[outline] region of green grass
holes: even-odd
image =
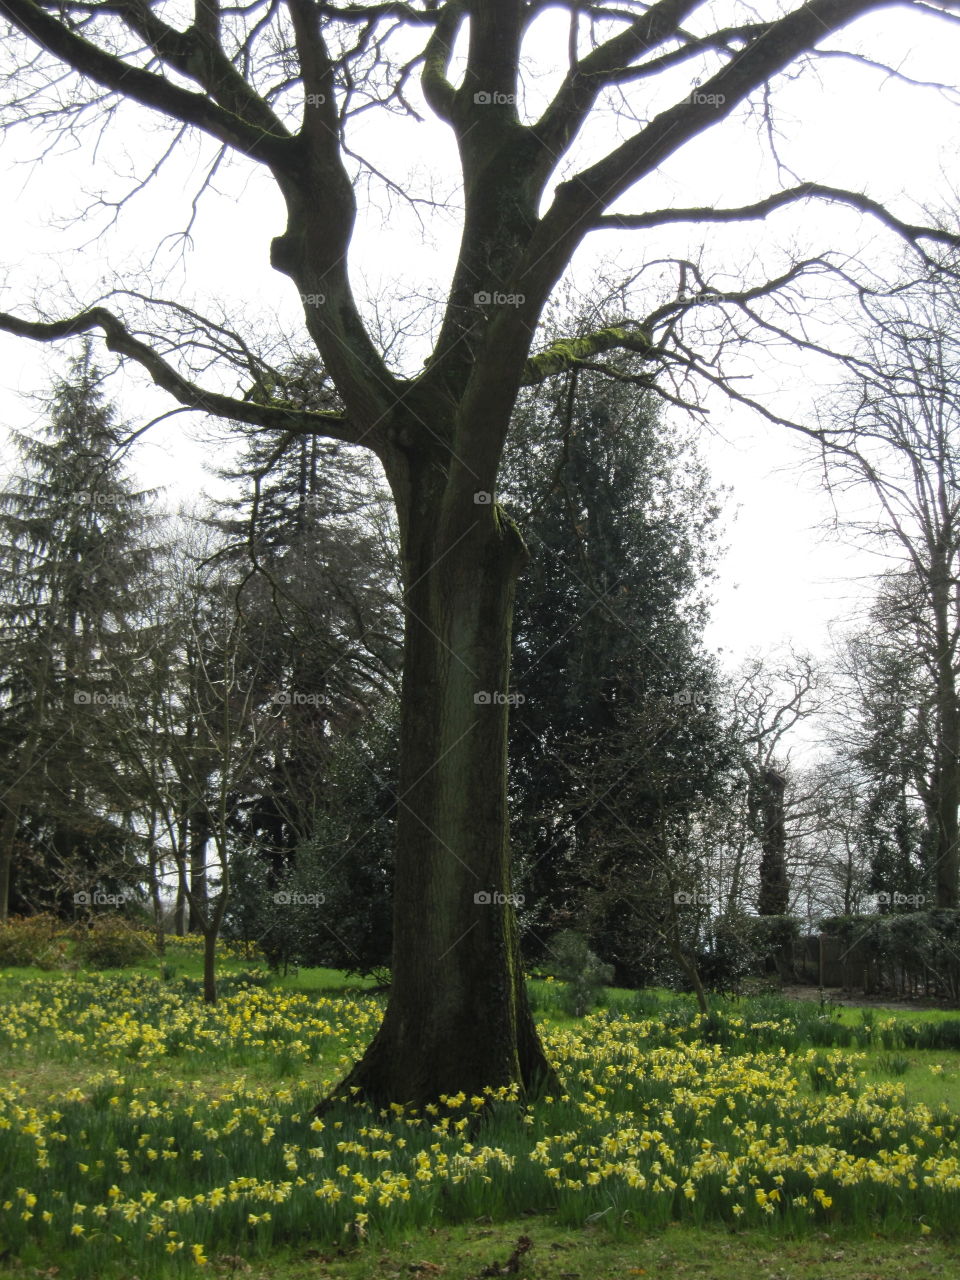
[[[713,1228],[674,1224],[663,1232],[618,1240],[601,1227],[560,1228],[547,1217],[532,1215],[516,1222],[427,1228],[385,1247],[312,1246],[297,1250],[279,1248],[267,1259],[248,1260],[236,1254],[213,1255],[206,1270],[215,1275],[260,1280],[425,1280],[483,1280],[492,1275],[507,1275],[503,1269],[524,1235],[532,1242],[515,1273],[519,1280],[705,1280],[852,1280],[955,1280],[960,1270],[960,1251],[953,1244],[931,1238],[909,1241],[879,1233],[869,1240],[851,1240],[841,1231],[820,1232],[814,1239],[774,1239],[762,1231],[730,1232]],[[15,1269],[0,1266],[0,1280],[24,1280],[51,1275],[50,1269],[21,1266]]]
[[[711,1172],[697,1174],[696,1195],[637,1192],[617,1174],[575,1191],[545,1175],[549,1164],[576,1178],[580,1165],[563,1163],[567,1151],[595,1171],[609,1158],[602,1146],[625,1126],[663,1128],[678,1168],[689,1166],[704,1138],[718,1149],[746,1150],[747,1134],[782,1133],[865,1158],[899,1149],[918,1150],[943,1165],[960,1140],[960,1048],[916,1048],[917,1039],[960,1021],[960,1013],[839,1009],[766,997],[712,1001],[712,1017],[703,1023],[691,998],[662,991],[605,990],[600,1013],[585,1022],[561,1013],[556,983],[533,979],[530,998],[571,1094],[531,1109],[525,1122],[511,1108],[496,1110],[479,1130],[461,1134],[427,1119],[424,1130],[348,1108],[336,1133],[307,1134],[309,1109],[343,1074],[368,1039],[383,997],[371,1000],[373,982],[333,970],[303,970],[278,978],[240,958],[220,965],[225,998],[216,1011],[199,1002],[200,956],[179,954],[126,970],[94,975],[6,969],[0,975],[0,1088],[14,1082],[26,1091],[6,1114],[32,1105],[65,1140],[48,1144],[49,1169],[36,1165],[32,1139],[4,1125],[0,1093],[0,1202],[17,1200],[6,1221],[21,1267],[4,1258],[4,1214],[0,1223],[0,1277],[44,1274],[132,1279],[202,1274],[185,1255],[166,1259],[133,1226],[116,1254],[90,1212],[118,1182],[128,1203],[148,1189],[163,1197],[190,1196],[247,1175],[266,1188],[299,1174],[338,1182],[344,1203],[316,1200],[310,1188],[274,1204],[248,1198],[233,1210],[166,1211],[186,1246],[202,1241],[208,1274],[263,1276],[276,1280],[442,1275],[447,1280],[507,1274],[539,1280],[706,1276],[710,1280],[790,1280],[893,1280],[905,1275],[960,1275],[954,1239],[960,1226],[948,1185],[908,1192],[819,1182],[831,1194],[832,1208],[794,1209],[810,1191],[800,1171],[772,1162],[741,1197],[746,1216],[733,1220]],[[354,1174],[371,1179],[429,1149],[459,1160],[467,1137],[507,1154],[516,1166],[489,1164],[490,1183],[473,1174],[459,1187],[437,1166],[409,1204],[350,1206]],[[18,1224],[19,1186],[39,1195],[37,1207],[58,1210],[53,1228]],[[777,1211],[768,1221],[753,1202],[752,1185],[774,1191],[777,1166],[787,1174]],[[83,1202],[87,1235],[78,1241],[64,1234],[73,1202]],[[237,975],[250,970],[271,990],[236,992]],[[522,1235],[533,1241],[511,1273],[502,1270]],[[270,1206],[272,1220],[249,1228],[246,1215]],[[223,1126],[235,1106],[247,1117],[237,1133]],[[165,1164],[158,1154],[169,1137],[179,1158]],[[734,1129],[724,1128],[727,1096],[735,1100]],[[656,1150],[637,1158],[648,1178]],[[387,1166],[374,1157],[377,1144],[391,1148]],[[823,1108],[839,1106],[832,1123],[818,1119]],[[325,1148],[319,1161],[306,1158],[312,1142]],[[176,967],[172,981],[160,982],[163,963]],[[547,1143],[542,1162],[532,1155],[537,1143]],[[132,1152],[124,1172],[116,1149]],[[95,1081],[107,1069],[124,1078]],[[372,1120],[382,1134],[363,1137]],[[352,1215],[369,1211],[369,1227]]]

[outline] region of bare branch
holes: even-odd
[[[271,124],[262,115],[260,124],[250,123],[231,111],[215,104],[208,96],[187,90],[154,73],[128,63],[96,46],[47,13],[31,0],[0,0],[0,13],[29,38],[85,76],[106,88],[182,122],[198,127],[219,140],[263,163],[276,165],[286,158],[285,143],[290,135],[262,103],[262,111],[268,112]],[[245,85],[250,102],[257,96]]]
[[[610,214],[597,217],[592,224],[592,228],[617,230],[642,229],[673,223],[726,223],[764,219],[771,213],[784,207],[809,199],[819,199],[848,206],[873,217],[913,245],[924,239],[952,246],[960,245],[960,236],[939,228],[908,223],[896,217],[886,207],[865,194],[810,182],[775,193],[750,205],[728,208],[715,207],[664,209],[636,214]]]
[[[31,322],[0,312],[0,330],[42,342],[50,342],[70,338],[98,328],[103,332],[107,349],[132,359],[149,373],[153,381],[186,407],[224,418],[260,426],[320,435],[350,443],[365,443],[346,419],[336,414],[261,404],[228,396],[201,388],[181,375],[145,343],[133,336],[115,315],[103,307],[96,307],[65,320],[46,322]]]

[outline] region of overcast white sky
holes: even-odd
[[[164,143],[147,113],[131,110],[98,155],[69,141],[38,165],[29,163],[41,144],[23,132],[7,139],[0,152],[7,202],[3,211],[4,285],[0,307],[29,317],[33,297],[52,315],[92,299],[139,264],[150,288],[214,314],[216,306],[265,332],[277,325],[302,336],[299,302],[292,283],[269,268],[269,241],[285,227],[281,200],[263,176],[241,163],[228,169],[205,198],[183,258],[165,238],[185,225],[199,166],[195,155],[184,150],[159,180],[124,209],[115,228],[96,239],[103,214],[76,218],[97,191],[122,192],[122,174],[140,171]],[[731,659],[786,639],[821,650],[829,622],[863,607],[862,577],[877,564],[815,531],[830,510],[812,480],[803,481],[796,468],[803,454],[796,437],[741,410],[715,404],[716,430],[704,431],[704,447],[716,481],[732,488],[716,610],[708,639]],[[839,58],[821,64],[821,76],[779,86],[780,157],[802,179],[869,191],[910,219],[920,201],[947,206],[958,167],[959,110],[929,89],[912,89]],[[355,240],[353,271],[357,294],[381,300],[442,293],[454,258],[459,228],[456,210],[431,219],[426,238],[408,213],[381,200],[364,212]],[[625,209],[743,203],[780,186],[775,166],[757,143],[758,124],[741,114],[705,135],[620,206]],[[761,225],[707,236],[710,262],[760,278],[764,264],[780,261],[795,241],[803,249],[856,248],[878,261],[898,251],[893,239],[851,213],[809,205],[802,214],[780,214]],[[831,48],[860,46],[921,78],[951,82],[960,63],[960,28],[887,9],[828,42]],[[367,113],[362,144],[397,179],[434,180],[436,194],[456,193],[452,143],[444,126],[380,121]],[[198,420],[180,416],[155,428],[136,455],[144,483],[167,485],[171,503],[212,486],[201,468],[219,450]],[[30,429],[37,411],[25,397],[63,368],[67,349],[44,348],[0,334],[0,416],[10,426]],[[613,259],[626,272],[659,255],[693,252],[705,233],[681,227],[655,236],[596,235],[576,261],[575,278],[587,287],[601,258]],[[803,413],[822,390],[823,368],[769,357],[758,362],[756,384],[775,403]],[[132,367],[113,386],[124,416],[135,423],[173,406]],[[611,141],[616,122],[607,117],[582,140],[585,153]],[[538,79],[532,66],[527,80],[531,104],[550,88],[550,74]],[[534,47],[548,51],[556,17],[547,17]],[[676,79],[662,86],[658,109],[678,95]]]

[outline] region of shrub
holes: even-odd
[[[76,956],[79,963],[84,967],[92,969],[120,968],[141,962],[154,952],[144,940],[144,935],[137,934],[119,919],[103,917],[94,921],[88,932],[81,935],[77,943]]]
[[[5,925],[0,927],[0,966],[22,967],[33,966],[45,969],[51,969],[64,966],[67,958],[67,941],[64,935],[62,922],[50,915],[41,914],[30,917],[14,917]]]
[[[580,1017],[589,1012],[596,1003],[604,986],[613,980],[613,966],[604,963],[590,950],[585,936],[573,930],[565,930],[555,937],[551,949],[554,959],[554,972],[566,985],[561,997],[561,1004],[565,1011],[573,1016]]]

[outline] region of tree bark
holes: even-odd
[[[217,1004],[216,971],[216,947],[219,929],[219,925],[215,928],[208,928],[203,935],[204,939],[203,993],[205,1004]]]
[[[751,774],[749,781],[750,790],[749,801],[752,823],[761,845],[760,880],[757,911],[762,915],[785,915],[789,906],[789,884],[786,867],[786,844],[784,798],[786,781],[782,774],[769,767]]]
[[[4,816],[0,829],[0,925],[8,921],[13,864],[16,836],[23,805],[22,789],[31,772],[39,745],[47,697],[51,659],[49,644],[44,650],[33,701],[30,725],[14,767],[14,781],[8,788],[3,799]]]
[[[207,861],[207,851],[210,834],[209,816],[200,804],[191,813],[189,822],[190,834],[189,860],[190,870],[189,933],[203,932],[208,904]]]
[[[159,955],[163,956],[165,952],[165,935],[164,912],[160,879],[160,864],[161,858],[157,846],[157,815],[155,810],[151,812],[148,840],[148,864],[149,888],[154,919],[155,946]]]
[[[506,796],[508,681],[514,584],[527,552],[518,531],[494,506],[478,505],[466,534],[444,536],[427,505],[405,532],[405,655],[401,704],[401,761],[394,908],[394,948],[390,996],[383,1024],[362,1058],[320,1111],[356,1085],[365,1099],[379,1105],[395,1102],[422,1106],[439,1095],[516,1084],[525,1092],[555,1081],[541,1048],[526,995],[511,888]]]
[[[938,908],[955,908],[958,904],[958,882],[960,878],[960,859],[958,855],[958,806],[960,802],[960,721],[954,665],[955,649],[951,634],[950,568],[942,554],[932,566],[931,582],[936,642],[937,726],[936,745],[937,783],[935,794],[936,846],[936,904]]]
[[[3,820],[0,826],[0,925],[7,923],[8,919],[13,857],[20,810],[19,803],[11,797],[6,800]]]

